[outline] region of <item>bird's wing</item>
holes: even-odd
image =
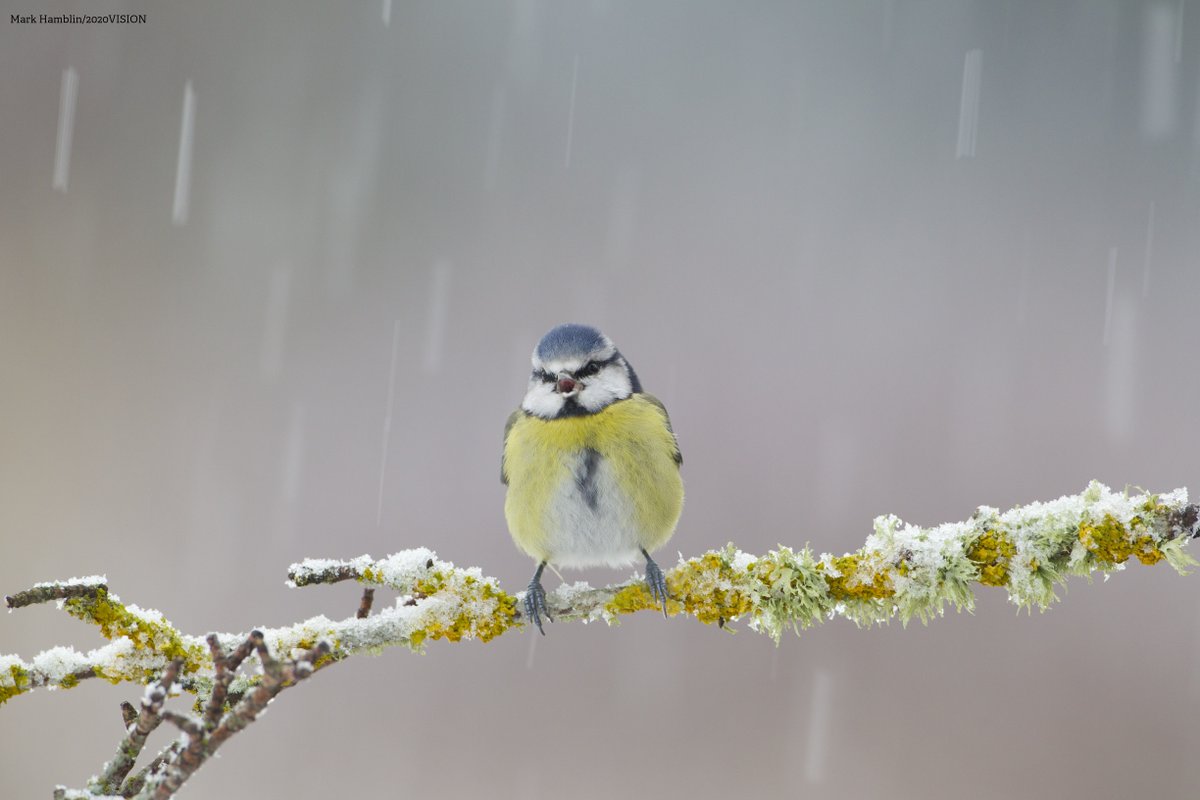
[[[641,397],[655,406],[662,412],[668,431],[670,431],[675,444],[673,458],[677,465],[681,465],[683,460],[676,436],[671,425],[669,415],[663,403],[652,395],[645,393],[641,393]]]
[[[515,424],[525,413],[521,408],[517,408],[509,417],[506,423],[504,431],[504,442],[502,451],[501,466],[501,481],[504,485],[508,486],[508,477],[505,465],[505,454],[507,450],[507,443],[509,432]]]

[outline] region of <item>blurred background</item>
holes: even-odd
[[[670,410],[683,450],[688,503],[663,565],[730,541],[755,554],[782,543],[838,553],[858,547],[882,512],[925,526],[1082,490],[1090,479],[1163,491],[1197,481],[1196,303],[1200,277],[1200,2],[850,0],[778,3],[656,2],[106,2],[104,12],[146,13],[145,25],[15,25],[10,13],[81,13],[94,3],[0,3],[0,590],[11,593],[39,581],[106,572],[113,591],[195,634],[354,614],[357,587],[285,588],[286,566],[305,557],[347,558],[423,545],[521,590],[534,567],[508,540],[498,477],[502,425],[523,394],[533,345],[549,326],[571,320],[603,327]],[[1135,564],[1109,583],[1076,581],[1051,613],[1016,616],[1001,590],[982,588],[975,614],[861,632],[841,619],[783,643],[644,613],[618,626],[551,625],[544,639],[520,631],[488,644],[431,642],[424,657],[398,650],[341,664],[285,697],[187,784],[187,797],[321,796],[662,797],[1193,797],[1200,769],[1200,580]],[[79,787],[113,754],[121,729],[118,705],[141,691],[91,680],[68,693],[23,695],[0,709],[0,782],[5,797],[48,797],[56,782]],[[96,631],[41,606],[0,618],[0,651],[29,658],[50,645],[99,646]],[[602,584],[628,575],[601,569],[567,576]]]

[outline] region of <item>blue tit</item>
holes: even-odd
[[[643,392],[638,376],[610,339],[594,327],[566,323],[552,329],[539,342],[532,355],[532,372],[522,405],[507,419],[500,476],[507,488],[505,514],[515,545],[539,563],[524,599],[526,615],[543,633],[541,617],[550,618],[541,579],[544,567],[626,566],[644,556],[647,582],[653,596],[666,609],[667,589],[663,573],[649,554],[669,541],[681,514],[684,494],[680,472],[681,454],[665,408],[659,400]]]

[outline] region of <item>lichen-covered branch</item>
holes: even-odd
[[[1120,570],[1132,556],[1147,565],[1164,559],[1182,574],[1196,563],[1184,548],[1200,529],[1200,507],[1189,503],[1184,488],[1165,494],[1114,492],[1095,481],[1080,494],[1014,508],[1007,512],[981,506],[969,520],[926,528],[906,524],[893,515],[875,518],[873,533],[860,550],[838,556],[782,547],[756,557],[731,546],[680,562],[667,572],[669,616],[685,614],[709,624],[741,620],[778,640],[786,628],[798,630],[839,615],[865,625],[898,617],[905,623],[915,617],[927,622],[950,604],[961,610],[973,608],[975,585],[1005,588],[1013,604],[1044,609],[1057,598],[1055,588],[1069,576]],[[489,580],[438,561],[429,550],[409,550],[378,561],[364,555],[348,561],[308,560],[291,566],[288,577],[294,586],[350,580],[396,590],[405,604],[443,595],[457,580],[469,589]],[[622,614],[659,607],[641,580],[595,589],[583,583],[567,584],[548,594],[548,604],[555,620],[615,620]],[[435,624],[410,629],[407,643],[419,645],[426,638],[488,638],[507,628],[505,613],[489,606],[483,615],[475,598],[456,593],[471,613],[441,616]]]
[[[279,692],[323,667],[359,653],[376,654],[397,644],[419,651],[431,640],[488,640],[524,624],[518,599],[475,568],[458,568],[423,547],[376,560],[365,555],[351,560],[305,560],[289,568],[289,585],[298,586],[354,580],[366,586],[356,615],[335,621],[321,615],[289,626],[240,634],[211,634],[203,639],[180,632],[158,612],[123,604],[100,576],[43,585],[7,598],[10,609],[55,600],[71,615],[97,626],[110,644],[82,655],[69,646],[50,649],[26,662],[15,656],[0,656],[0,703],[37,687],[71,688],[86,676],[156,685],[164,698],[172,686],[196,696],[195,717],[146,704],[131,722],[116,756],[82,793],[63,789],[64,796],[169,798],[226,740],[250,724]],[[898,618],[931,620],[947,607],[973,608],[975,586],[1000,587],[1019,607],[1046,609],[1067,576],[1120,570],[1131,557],[1149,566],[1164,560],[1182,574],[1197,563],[1184,548],[1200,531],[1200,507],[1189,503],[1184,488],[1165,494],[1114,492],[1095,481],[1079,494],[1006,511],[981,506],[969,520],[924,529],[891,516],[878,517],[863,547],[839,556],[783,547],[755,557],[730,546],[679,562],[666,573],[669,616],[689,615],[706,624],[741,621],[779,641],[782,633],[843,616],[863,626]],[[553,619],[616,622],[622,614],[660,607],[641,580],[597,589],[580,582],[560,587],[546,596]],[[150,730],[165,719],[181,729],[182,739],[167,746],[149,766],[127,778]],[[395,602],[372,613],[376,586],[396,591]],[[253,652],[260,670],[255,675],[238,671]]]

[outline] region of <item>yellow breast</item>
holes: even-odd
[[[678,449],[664,409],[645,395],[636,394],[593,414],[546,420],[524,414],[514,422],[506,437],[503,467],[509,485],[504,511],[516,545],[535,559],[580,566],[627,561],[641,549],[654,550],[669,540],[682,510],[683,488],[676,459]],[[580,470],[592,460],[605,477],[589,489]],[[592,450],[599,458],[584,458]]]

